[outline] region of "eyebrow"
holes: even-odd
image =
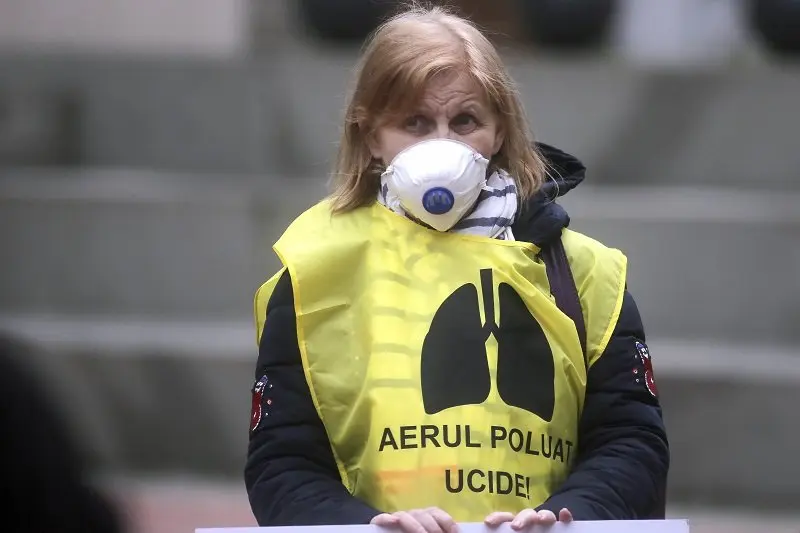
[[[488,109],[479,101],[471,97],[469,99],[465,100],[457,105],[457,109],[461,112],[465,111],[477,114],[485,113]],[[413,112],[425,112],[429,113],[433,111],[431,107],[423,102],[420,102],[417,106],[413,107]]]
[[[471,113],[477,115],[483,114],[487,112],[488,108],[478,101],[472,99],[468,100],[461,104],[460,109]]]

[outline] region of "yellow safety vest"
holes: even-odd
[[[616,324],[624,292],[626,260],[623,254],[567,229],[562,237],[581,299],[587,332],[586,361],[574,322],[559,310],[550,294],[545,268],[532,244],[429,230],[376,204],[333,216],[326,200],[300,215],[274,246],[292,281],[300,352],[311,396],[328,434],[342,481],[352,494],[380,510],[390,512],[438,505],[459,521],[480,521],[492,511],[516,511],[541,504],[564,481],[579,446],[577,429],[584,398],[587,368],[602,354]],[[256,292],[255,309],[258,335],[262,330],[267,303],[280,272]]]

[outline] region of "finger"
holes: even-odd
[[[442,531],[449,533],[457,533],[458,527],[454,519],[446,512],[438,508],[434,507],[429,509],[428,508],[428,513],[435,519]]]
[[[427,510],[416,510],[409,512],[423,528],[426,533],[445,533],[444,531],[434,516]]]
[[[510,522],[515,518],[515,514],[508,512],[494,512],[487,516],[484,521],[486,525],[494,527],[498,526],[503,523]]]
[[[559,511],[559,516],[558,521],[568,523],[573,521],[573,517],[571,513],[568,509],[564,508]]]
[[[536,523],[537,513],[534,509],[525,509],[516,515],[512,521],[510,527],[515,530],[519,530]]]
[[[535,523],[546,525],[553,524],[556,522],[556,515],[551,511],[545,510],[538,511]]]
[[[371,525],[375,525],[383,527],[387,527],[396,526],[400,520],[395,516],[388,513],[383,513],[374,517],[370,522]]]
[[[417,519],[417,518],[408,512],[399,512],[394,515],[398,518],[398,526],[406,533],[430,533]],[[436,522],[431,519],[431,521]]]

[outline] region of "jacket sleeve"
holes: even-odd
[[[578,453],[573,469],[563,484],[539,509],[549,509],[557,515],[561,508],[570,509],[575,520],[622,520],[663,518],[669,455],[668,443],[646,344],[641,318],[633,298],[626,291],[618,323],[606,350],[589,370],[584,408],[579,426]]]
[[[267,376],[263,397],[254,393],[248,454],[245,470],[245,482],[252,510],[260,526],[366,524],[379,512],[352,496],[342,483],[325,429],[314,406],[303,369],[298,344],[291,281],[286,271],[277,283],[268,303],[255,376],[257,381]]]

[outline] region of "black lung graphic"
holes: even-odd
[[[490,393],[491,381],[485,344],[490,334],[494,334],[498,344],[498,366],[497,383],[500,396],[505,403],[524,409],[548,421],[552,419],[554,404],[554,365],[552,351],[540,325],[530,313],[521,298],[511,286],[501,283],[498,289],[501,323],[497,324],[495,317],[492,270],[481,270],[481,294],[486,321],[481,324],[477,288],[472,284],[463,285],[447,298],[436,312],[423,344],[421,363],[421,383],[424,407],[427,414],[434,414],[454,406],[484,403]]]
[[[500,396],[505,403],[528,411],[547,421],[552,420],[554,405],[554,360],[552,351],[541,326],[531,314],[524,302],[515,290],[509,285],[501,283],[498,290],[501,309],[501,321],[499,330],[496,336],[498,347],[497,385]]]
[[[477,291],[475,285],[467,284],[459,288],[445,300],[436,313],[423,343],[421,369],[421,382],[424,407],[427,414],[433,414],[454,406],[483,403],[489,395],[491,384],[485,345],[488,335],[481,324]]]

